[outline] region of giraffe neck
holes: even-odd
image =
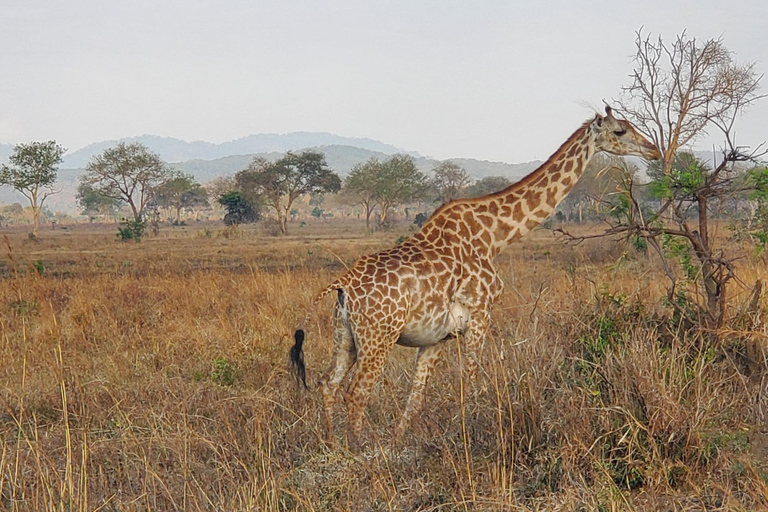
[[[499,192],[478,198],[464,199],[448,203],[436,211],[418,235],[429,240],[442,239],[446,245],[464,245],[480,256],[494,257],[503,249],[533,229],[553,213],[556,207],[567,195],[581,176],[588,162],[596,152],[595,143],[590,128],[591,120],[581,127],[541,166],[518,182]]]

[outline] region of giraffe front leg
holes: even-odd
[[[466,352],[464,359],[464,369],[463,367],[464,376],[468,382],[474,382],[478,371],[480,352],[489,327],[489,316],[487,312],[481,311],[476,311],[470,319],[470,325],[468,330],[464,337],[464,345]]]
[[[417,356],[416,368],[412,383],[412,387],[405,410],[396,430],[395,435],[394,442],[398,443],[410,425],[414,417],[418,414],[422,407],[424,402],[425,389],[427,381],[438,361],[443,347],[442,343],[419,348]]]

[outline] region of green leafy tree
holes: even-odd
[[[45,200],[50,196],[60,191],[52,189],[57,179],[58,167],[66,150],[54,141],[17,144],[9,158],[9,165],[0,165],[0,185],[11,186],[22,194],[29,200],[32,211],[33,223],[32,235],[37,237],[39,226],[39,219]]]
[[[127,144],[122,142],[92,158],[80,179],[81,183],[89,187],[95,192],[103,196],[124,202],[129,205],[135,222],[141,221],[144,209],[159,186],[172,178],[172,172],[157,154],[153,153],[145,145],[138,143]]]
[[[337,192],[341,186],[341,181],[338,175],[328,167],[323,153],[315,151],[305,151],[298,154],[290,152],[275,162],[269,162],[262,158],[255,158],[247,168],[236,175],[236,180],[239,190],[247,196],[261,197],[265,205],[273,209],[276,213],[281,233],[287,233],[287,221],[290,215],[291,208],[296,199],[308,194],[312,195],[327,192]]]
[[[240,191],[229,191],[220,196],[218,202],[225,208],[226,212],[224,219],[224,224],[232,226],[238,226],[242,224],[255,222],[260,219],[260,211],[257,205],[248,200]]]
[[[376,192],[375,183],[378,178],[381,171],[381,163],[375,158],[371,158],[367,162],[355,164],[346,178],[341,193],[342,199],[346,204],[363,206],[366,222],[366,229],[370,229],[370,218],[376,206]]]
[[[196,181],[192,175],[181,173],[175,173],[172,177],[157,187],[155,194],[155,199],[158,205],[167,208],[173,208],[175,211],[175,219],[177,223],[180,222],[181,209],[191,209],[196,207],[208,205],[208,198],[206,190]]]
[[[431,180],[431,184],[437,195],[437,201],[444,203],[451,201],[461,196],[465,188],[469,185],[471,181],[469,176],[464,168],[450,161],[443,161],[438,166],[433,169],[434,175]]]
[[[512,181],[505,177],[499,176],[490,176],[481,179],[466,188],[465,195],[468,197],[480,197],[500,191],[512,185]]]
[[[121,202],[116,199],[104,196],[98,193],[89,185],[85,183],[80,183],[78,187],[76,198],[82,214],[88,216],[90,222],[99,216],[103,217],[105,221],[111,216],[116,216],[119,210]]]
[[[417,168],[412,157],[405,155],[394,155],[381,163],[378,175],[373,183],[374,195],[379,214],[379,226],[386,226],[387,218],[393,208],[401,204],[422,199],[428,194],[429,184],[426,175]]]

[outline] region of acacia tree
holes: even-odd
[[[287,234],[287,222],[292,206],[296,199],[305,195],[312,195],[327,192],[337,192],[341,186],[341,180],[335,172],[328,167],[323,153],[315,151],[305,151],[298,154],[290,152],[276,162],[269,162],[259,157],[255,158],[247,168],[236,175],[236,181],[239,189],[247,196],[259,196],[265,204],[276,212],[281,232]]]
[[[46,199],[50,196],[61,191],[52,189],[57,179],[58,166],[62,161],[62,157],[66,149],[52,140],[45,142],[36,142],[16,145],[9,159],[10,165],[0,165],[0,185],[9,185],[21,193],[29,200],[32,211],[33,223],[32,235],[37,237],[39,226],[39,217]]]
[[[95,192],[100,195],[127,203],[131,209],[135,222],[141,222],[144,209],[152,197],[156,188],[172,177],[172,172],[161,159],[158,155],[150,151],[147,147],[140,143],[127,144],[122,142],[92,158],[80,180],[81,184],[88,186]]]
[[[437,193],[437,200],[442,203],[446,203],[459,197],[463,190],[469,185],[471,181],[465,169],[451,161],[443,161],[438,166],[433,169],[434,175],[430,183]]]
[[[115,216],[119,210],[120,202],[119,200],[103,196],[92,189],[90,185],[81,182],[78,187],[76,198],[82,214],[88,216],[90,222],[99,215],[103,216],[105,221],[111,216]]]
[[[180,213],[183,208],[196,208],[208,206],[208,196],[207,192],[195,179],[191,174],[175,173],[172,177],[157,187],[155,194],[155,199],[160,206],[175,209],[175,219],[177,223],[180,222]]]
[[[360,205],[364,208],[366,223],[366,229],[370,229],[370,218],[376,206],[376,198],[374,185],[381,171],[381,164],[377,159],[372,157],[364,163],[359,163],[353,166],[349,174],[345,180],[342,190],[342,198],[347,204],[356,205]]]
[[[734,278],[733,254],[726,247],[718,246],[710,225],[710,217],[718,213],[728,196],[754,186],[737,178],[738,163],[754,160],[760,151],[749,151],[736,145],[733,126],[740,115],[761,97],[757,92],[762,76],[757,74],[753,64],[738,64],[719,38],[701,42],[682,33],[670,46],[660,37],[643,36],[639,31],[636,38],[635,70],[616,105],[637,128],[654,141],[662,156],[659,166],[650,170],[653,177],[652,192],[658,200],[649,212],[650,205],[641,201],[641,187],[630,177],[625,180],[624,186],[614,205],[614,225],[606,232],[641,238],[659,255],[669,281],[668,296],[670,305],[691,322],[709,329],[717,329],[725,320],[726,284]],[[717,130],[724,140],[719,163],[710,167],[681,153],[681,149],[712,128]]]
[[[412,157],[402,154],[392,156],[381,163],[378,174],[372,184],[375,198],[379,213],[379,226],[385,226],[389,214],[393,208],[400,204],[424,198],[428,190],[428,180],[425,174],[417,168]]]

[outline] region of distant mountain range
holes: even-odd
[[[272,161],[278,159],[287,151],[313,149],[324,152],[329,166],[344,178],[355,164],[364,162],[372,157],[382,159],[397,153],[407,153],[414,157],[417,166],[426,173],[434,168],[440,161],[371,139],[343,137],[327,133],[307,132],[297,132],[283,135],[269,134],[254,135],[219,144],[201,141],[189,142],[173,138],[149,135],[95,143],[66,155],[58,174],[57,188],[61,188],[61,192],[49,198],[46,205],[49,210],[76,214],[77,208],[75,197],[79,177],[90,159],[119,142],[140,142],[159,155],[174,168],[194,176],[199,182],[204,183],[221,176],[230,175],[242,170],[258,155]],[[539,161],[517,164],[457,158],[451,160],[464,168],[472,178],[479,179],[489,176],[503,176],[514,181],[520,179],[539,165]],[[7,187],[0,187],[0,205],[18,202],[27,205],[25,198]],[[5,162],[15,146],[0,143],[0,162]]]
[[[280,153],[314,147],[337,145],[349,146],[386,154],[404,153],[404,150],[372,139],[344,137],[322,132],[295,132],[286,134],[264,134],[252,135],[230,141],[217,144],[203,141],[194,141],[190,142],[174,138],[149,135],[94,143],[64,156],[63,168],[84,168],[92,157],[115,145],[119,142],[142,143],[165,160],[172,163],[193,160],[214,160],[235,155],[250,155],[262,153]]]

